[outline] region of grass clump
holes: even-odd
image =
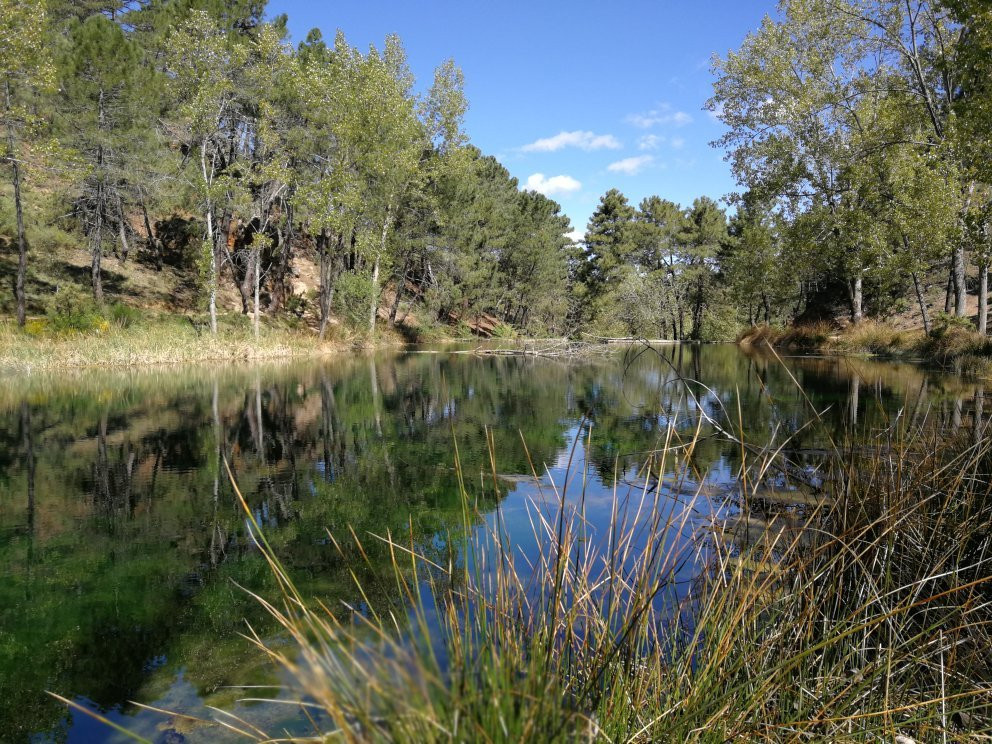
[[[554,485],[530,509],[535,552],[524,554],[512,543],[499,510],[488,521],[472,507],[477,502],[462,480],[464,533],[433,544],[429,554],[410,540],[389,534],[330,541],[339,559],[358,560],[354,573],[362,606],[328,607],[300,593],[242,500],[250,526],[282,590],[281,598],[259,598],[292,642],[253,642],[288,673],[311,719],[315,740],[418,742],[894,741],[968,741],[992,731],[992,570],[990,451],[982,437],[962,438],[898,424],[866,445],[836,446],[814,480],[775,450],[750,448],[732,433],[744,456],[739,482],[716,501],[707,495],[691,465],[694,441],[680,441],[675,428],[642,465],[646,486],[614,500],[611,524],[594,526],[585,519],[585,493]],[[779,493],[799,485],[795,506],[775,508],[767,497],[771,482]],[[389,569],[376,570],[362,541],[389,552]],[[227,718],[248,739],[268,741],[266,733]]]
[[[786,327],[756,326],[742,333],[736,341],[743,346],[769,346],[799,351],[848,354],[868,354],[888,357],[920,359],[943,366],[954,366],[969,371],[985,371],[992,356],[992,338],[979,334],[968,319],[942,314],[936,315],[930,332],[898,330],[882,322],[867,320],[840,329],[827,323],[820,323]]]
[[[955,317],[941,313],[935,318],[931,332],[921,340],[920,351],[927,358],[945,364],[958,360],[992,357],[992,339],[978,333],[967,319]]]
[[[894,355],[913,350],[915,344],[918,340],[918,334],[898,330],[889,325],[871,320],[865,320],[859,323],[849,326],[843,333],[836,336],[835,349],[842,351],[848,351],[854,353],[865,353],[879,355]]]
[[[837,328],[831,324],[826,322],[816,323],[785,327],[766,325],[755,326],[745,331],[737,337],[737,342],[742,345],[749,346],[771,346],[806,351],[823,350],[837,334]]]
[[[335,339],[320,343],[310,329],[284,324],[266,323],[262,328],[259,338],[255,338],[250,321],[238,315],[220,316],[217,336],[213,336],[206,325],[186,316],[143,313],[127,306],[114,304],[106,306],[98,311],[78,305],[70,305],[68,310],[55,312],[42,319],[29,320],[23,332],[12,323],[0,324],[0,372],[13,373],[81,367],[125,367],[210,361],[244,361],[324,354],[339,350],[343,344]]]

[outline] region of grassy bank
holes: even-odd
[[[829,323],[810,324],[784,327],[776,326],[754,326],[737,338],[739,344],[752,347],[767,346],[810,353],[865,354],[894,358],[914,359],[942,365],[960,364],[966,368],[983,368],[992,358],[992,338],[978,334],[971,325],[958,319],[941,317],[936,320],[930,333],[919,330],[900,330],[881,322],[866,321],[840,329]]]
[[[18,372],[100,366],[123,367],[208,361],[213,362],[259,360],[330,353],[349,346],[348,340],[338,338],[319,343],[314,332],[303,326],[266,324],[261,327],[259,337],[255,339],[250,323],[243,316],[225,316],[220,319],[217,337],[211,336],[209,329],[181,315],[157,314],[130,320],[98,319],[86,328],[61,328],[46,319],[29,321],[24,331],[11,322],[0,323],[0,372]]]
[[[291,640],[254,642],[294,679],[292,691],[312,712],[313,740],[422,742],[883,741],[973,741],[992,731],[992,572],[990,452],[981,432],[950,436],[927,429],[893,428],[865,444],[835,447],[814,482],[776,452],[751,449],[739,484],[726,492],[723,516],[700,528],[690,516],[707,498],[684,453],[693,447],[670,430],[664,446],[644,460],[643,473],[661,475],[688,503],[646,488],[615,508],[612,523],[596,530],[583,519],[584,493],[555,488],[531,509],[539,560],[525,561],[497,519],[483,522],[470,486],[464,485],[464,532],[434,544],[429,556],[401,535],[357,536],[346,529],[327,545],[333,560],[351,560],[358,589],[368,600],[359,607],[328,607],[300,593],[245,505],[248,520],[284,594],[261,599]],[[367,560],[361,542],[387,547],[393,562],[384,574]],[[224,717],[247,741],[279,736]],[[793,472],[795,479],[769,478],[771,472]],[[380,582],[399,591],[376,591]]]

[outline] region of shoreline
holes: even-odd
[[[786,327],[754,326],[740,335],[735,342],[739,347],[757,349],[765,347],[809,356],[870,358],[875,360],[930,365],[970,374],[992,375],[992,339],[962,324],[952,323],[935,326],[928,334],[919,329],[901,330],[887,324],[873,321],[863,321],[858,324],[839,329],[825,324]]]

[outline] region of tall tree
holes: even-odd
[[[141,63],[141,52],[136,43],[126,37],[120,26],[102,14],[93,14],[84,21],[70,24],[68,42],[59,60],[61,103],[68,126],[63,139],[81,156],[85,171],[75,199],[76,210],[91,244],[91,282],[95,301],[103,302],[101,263],[106,235],[120,239],[122,260],[126,260],[130,249],[129,234],[131,230],[125,211],[134,189],[131,177],[140,158],[148,153],[140,147],[147,142],[145,133],[153,127],[154,108],[148,106],[144,96],[149,80],[146,67]]]
[[[584,259],[579,266],[577,276],[581,299],[587,309],[588,317],[593,318],[602,313],[608,304],[605,298],[620,285],[624,277],[631,269],[629,261],[636,247],[632,226],[635,210],[629,204],[625,196],[618,189],[610,189],[601,198],[599,204],[589,220],[584,241]]]
[[[653,196],[643,199],[637,210],[634,234],[636,249],[633,258],[643,273],[653,295],[653,303],[662,315],[667,315],[668,324],[662,323],[660,315],[653,320],[661,336],[666,336],[666,327],[670,327],[672,339],[685,338],[686,293],[685,268],[682,240],[686,227],[686,217],[683,209],[676,203]]]
[[[179,141],[193,173],[191,180],[198,198],[205,223],[205,236],[201,251],[201,265],[205,270],[211,333],[217,334],[217,294],[219,274],[220,242],[225,237],[218,223],[218,204],[234,190],[241,187],[232,170],[234,153],[232,146],[243,131],[244,120],[240,97],[243,91],[238,89],[235,82],[242,74],[249,57],[248,47],[240,38],[231,38],[208,12],[194,10],[169,38],[167,65],[177,101],[174,135]]]
[[[30,104],[32,96],[52,87],[55,69],[51,63],[46,35],[46,16],[44,0],[0,0],[0,74],[3,80],[2,124],[6,134],[2,155],[5,163],[10,167],[14,196],[18,265],[14,288],[18,324],[24,327],[26,315],[26,282],[28,245],[24,221],[23,194],[23,159],[24,149],[21,137],[24,130],[38,123],[38,118]]]
[[[884,210],[885,195],[876,172],[885,171],[877,162],[904,147],[931,149],[952,160],[957,156],[947,142],[947,117],[957,84],[955,74],[955,30],[944,8],[922,0],[786,0],[776,21],[766,17],[759,30],[749,35],[739,50],[716,62],[717,79],[709,105],[731,129],[719,142],[728,148],[740,184],[763,198],[779,199],[791,218],[803,217],[816,241],[833,254],[833,266],[842,273],[848,287],[852,318],[861,318],[864,281],[887,264],[889,245],[874,229]],[[964,248],[959,240],[950,252],[959,314],[965,313]]]
[[[690,298],[692,313],[692,338],[699,340],[703,335],[703,312],[705,308],[708,294],[708,289],[712,284],[716,271],[715,259],[722,245],[727,241],[727,224],[725,212],[709,197],[698,197],[687,211],[683,239],[686,257],[685,280],[690,289]]]

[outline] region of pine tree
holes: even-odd
[[[634,252],[635,246],[632,224],[635,212],[623,194],[618,189],[610,189],[601,199],[597,209],[590,218],[585,236],[586,265],[579,275],[591,298],[597,298],[607,293],[618,282],[619,274]]]
[[[0,111],[0,122],[6,134],[1,153],[3,161],[9,165],[12,179],[17,235],[18,265],[14,287],[17,321],[23,328],[26,318],[26,286],[28,243],[24,224],[23,203],[23,133],[38,123],[38,118],[30,104],[33,97],[51,88],[54,78],[53,69],[48,53],[45,6],[43,0],[0,0],[0,77],[3,87],[3,107]]]
[[[141,147],[147,143],[147,133],[153,126],[154,109],[146,104],[144,94],[148,82],[147,69],[141,62],[141,51],[135,42],[127,38],[120,26],[102,14],[93,14],[84,21],[71,23],[66,46],[58,64],[62,95],[60,102],[65,123],[64,140],[80,156],[85,167],[74,202],[77,215],[90,242],[92,290],[97,303],[104,301],[101,264],[106,236],[120,239],[120,257],[126,261],[130,248],[130,227],[127,217],[127,207],[137,186],[130,180],[139,162],[148,152]]]

